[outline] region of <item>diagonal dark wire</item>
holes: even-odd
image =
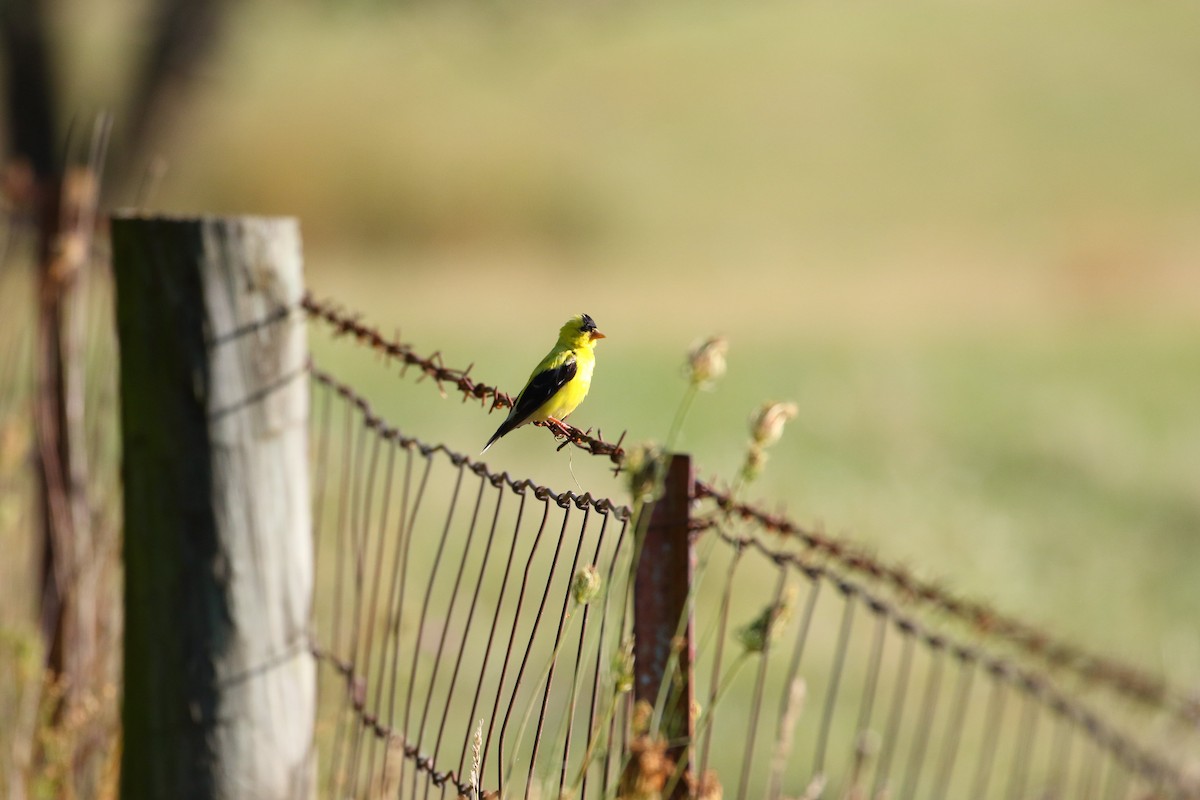
[[[525,597],[531,572],[530,565],[543,537],[548,520],[549,508],[547,501],[541,500],[543,508],[542,518],[530,550],[529,557],[524,570],[513,618],[514,622],[509,636],[499,679],[497,683],[498,690],[496,694],[487,736],[488,743],[492,742],[492,735],[496,720],[500,713],[500,703],[507,671],[511,661],[513,647],[516,639],[517,625],[521,618],[521,610]],[[496,748],[496,757],[498,776],[498,784],[503,790],[506,786],[504,775],[504,733],[508,724],[512,700],[515,696],[521,679],[518,673],[509,703],[505,708],[499,741]],[[482,764],[486,766],[486,753]]]
[[[399,515],[396,527],[396,542],[393,548],[388,595],[386,599],[386,633],[377,668],[378,677],[377,692],[382,698],[385,680],[387,684],[387,705],[386,718],[390,726],[395,720],[398,682],[397,677],[401,652],[400,637],[402,622],[402,600],[407,557],[416,512],[419,508],[429,463],[423,472],[418,495],[413,499],[413,469],[414,455],[411,448],[405,448],[404,466],[400,492]],[[392,748],[385,745],[381,772],[386,776]]]
[[[572,733],[574,728],[580,677],[585,674],[585,646],[591,609],[593,604],[589,602],[582,607],[581,627],[575,659],[576,667],[572,674],[567,720],[565,724],[567,734],[562,753],[558,794],[561,798],[567,786],[568,772],[570,762]],[[594,569],[599,564],[609,520],[609,515],[602,515],[601,529],[596,539],[596,544],[590,564]],[[593,683],[592,698],[589,708],[595,710],[597,685]],[[602,649],[598,649],[596,656],[596,673],[597,678]],[[581,795],[586,795],[586,775],[582,778]],[[589,741],[593,734],[590,717],[587,727]],[[605,584],[601,590],[606,592],[611,588],[611,584]],[[602,641],[597,641],[597,647],[602,648]]]
[[[988,703],[983,723],[984,738],[971,795],[973,797],[985,797],[990,779],[1003,716],[1007,691],[1006,677],[1003,664],[995,663],[987,665],[987,673],[991,683]]]
[[[1010,776],[1010,781],[1007,796],[1019,800],[1025,796],[1031,756],[1037,731],[1038,714],[1040,707],[1036,695],[1030,691],[1031,687],[1026,686],[1026,691],[1023,696],[1022,708]]]
[[[866,790],[860,785],[865,776],[867,766],[872,755],[871,749],[870,728],[879,681],[887,632],[887,618],[883,612],[885,607],[878,601],[868,597],[866,603],[875,620],[870,653],[868,657],[868,667],[852,744],[854,750],[848,795],[854,796],[864,794]]]
[[[423,640],[434,589],[442,562],[451,527],[457,507],[464,474],[461,463],[455,474],[454,486],[436,549],[432,567],[426,584],[418,620],[417,631],[412,650],[413,654],[410,667],[408,689],[403,716],[402,728],[407,738],[419,745],[422,731],[418,729],[414,738],[411,715],[415,689],[418,682],[418,673],[421,651],[421,644]],[[417,773],[412,774],[411,793],[415,798],[416,792]],[[431,673],[431,684],[436,676],[436,664]]]
[[[921,772],[926,760],[925,756],[927,747],[932,737],[932,730],[940,693],[945,643],[940,639],[931,635],[925,637],[924,641],[930,653],[931,665],[928,671],[926,685],[921,702],[921,714],[911,748],[903,787],[900,796],[907,798],[916,798]]]
[[[584,515],[576,541],[572,562],[568,576],[568,584],[559,618],[559,622],[553,645],[552,656],[548,668],[537,725],[534,736],[533,749],[530,758],[529,780],[526,785],[526,797],[528,797],[533,781],[533,776],[544,728],[547,707],[551,691],[563,634],[569,616],[568,611],[573,600],[573,596],[569,582],[578,569],[579,558],[588,521],[590,510],[584,509]],[[565,536],[569,507],[564,512],[563,532]],[[550,589],[550,578],[547,578],[547,597]],[[563,771],[566,765],[564,758]],[[569,727],[567,733],[569,743]]]
[[[830,680],[814,757],[813,776],[826,776],[825,764],[826,752],[831,731],[836,703],[854,616],[853,615],[857,595],[853,585],[840,580],[836,585],[843,599],[842,618],[832,668],[830,674]]]
[[[470,713],[468,719],[473,722],[481,697],[489,660],[492,653],[495,636],[500,627],[499,623],[501,611],[517,549],[517,545],[525,508],[526,494],[522,491],[519,495],[519,505],[510,548],[498,596],[500,600],[496,604],[484,651],[483,659]],[[489,723],[481,767],[486,766],[487,748],[491,741],[492,723]],[[463,758],[460,762],[459,771],[463,771],[466,755],[464,750]],[[497,686],[503,686],[503,672]],[[491,718],[495,720],[495,707]],[[501,782],[498,776],[497,785]],[[511,635],[509,642],[511,647]]]
[[[374,437],[365,486],[360,520],[356,520],[355,528],[361,531],[361,540],[356,550],[356,604],[354,620],[355,639],[362,639],[363,647],[359,649],[357,641],[351,647],[351,663],[353,667],[360,663],[369,663],[369,644],[372,632],[371,621],[377,607],[373,600],[363,612],[362,604],[367,565],[364,560],[370,544],[371,513],[376,485],[378,461],[382,438]],[[352,796],[358,795],[358,781],[361,774],[360,761],[365,727],[361,722],[355,728],[350,760],[352,775],[350,790]],[[367,618],[365,634],[361,633],[364,612]],[[377,569],[375,575],[377,589],[379,573]],[[364,702],[370,701],[364,694]],[[377,568],[380,560],[376,560]]]
[[[794,717],[797,712],[792,709],[794,687],[798,681],[804,653],[822,584],[817,578],[820,574],[819,568],[808,567],[799,571],[807,578],[809,587],[796,639],[787,671],[786,692],[781,702],[779,712],[780,727],[788,729],[782,732],[788,741],[792,738],[795,719],[789,719],[789,715]],[[782,793],[784,771],[787,765],[787,754],[782,746],[785,737],[781,736],[780,746],[777,750],[770,781],[769,798],[779,798]],[[742,552],[740,546],[737,552]]]
[[[737,797],[742,800],[747,796],[753,760],[755,740],[758,727],[758,721],[761,709],[772,642],[772,637],[769,633],[764,638],[762,649],[758,654],[759,667],[752,692],[753,699],[751,705],[747,739],[744,753]],[[787,568],[779,567],[779,576],[771,603],[773,607],[779,608],[787,582],[788,572]]]
[[[957,648],[952,652],[959,669],[953,696],[952,715],[944,735],[942,747],[942,757],[931,797],[936,799],[947,797],[956,758],[961,740],[976,664],[974,653],[964,648]]]
[[[382,504],[378,530],[371,590],[370,608],[366,624],[366,639],[361,660],[368,670],[372,658],[377,626],[377,614],[380,606],[379,595],[383,578],[389,517],[391,506],[395,461],[397,449],[387,441],[387,463],[383,485]],[[375,791],[374,766],[380,742],[379,737],[372,737],[368,744],[367,774],[369,783],[367,793],[371,794]],[[371,695],[374,710],[364,719],[363,731],[379,716],[384,695],[379,687]],[[386,442],[381,436],[377,441]],[[387,625],[384,619],[385,637]]]
[[[900,727],[908,692],[908,687],[914,648],[914,632],[910,626],[907,630],[901,627],[901,662],[896,680],[892,706],[890,710],[874,784],[871,792],[872,796],[878,796],[886,787],[890,779],[891,762],[896,750]]]
[[[478,576],[472,581],[474,588],[463,631],[463,641],[469,641],[477,605],[484,582],[484,576],[495,539],[503,501],[503,491],[499,488],[496,493],[496,501],[483,552],[480,562]],[[460,648],[455,658],[455,662],[448,687],[446,703],[443,709],[433,752],[433,761],[438,762],[447,722],[450,717],[450,705],[454,695],[466,649]],[[481,492],[483,482],[489,483],[496,489],[496,484],[488,480],[485,472],[477,471],[481,478]],[[466,748],[464,748],[458,769],[460,775],[465,767]],[[471,730],[475,730],[474,705],[471,714],[467,719]],[[486,654],[485,666],[480,669],[481,682],[486,670]]]
[[[710,750],[715,722],[716,705],[722,674],[723,655],[730,610],[730,604],[735,572],[740,563],[743,550],[740,546],[735,548],[724,584],[718,620],[717,641],[713,662],[709,693],[705,706],[708,710],[700,757],[699,775],[703,776],[708,769]]]

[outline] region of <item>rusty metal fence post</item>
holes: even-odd
[[[663,708],[661,733],[668,743],[667,755],[683,768],[684,779],[676,781],[669,797],[686,798],[689,794],[691,771],[689,751],[694,734],[692,672],[695,654],[690,598],[695,559],[689,536],[690,507],[694,479],[690,455],[673,454],[670,458],[661,498],[653,506],[637,566],[634,588],[635,700],[656,704],[665,683],[666,696]]]

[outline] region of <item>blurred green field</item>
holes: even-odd
[[[1200,425],[1194,412],[1200,353],[1200,105],[1193,101],[1195,7],[1161,3],[959,4],[926,1],[901,5],[668,3],[587,7],[451,5],[399,9],[250,6],[165,151],[171,167],[156,199],[166,209],[299,213],[307,236],[310,286],[457,365],[475,364],[474,376],[515,391],[566,315],[585,309],[606,333],[592,395],[572,421],[636,440],[663,437],[683,387],[677,368],[692,340],[715,331],[731,337],[730,373],[717,391],[697,402],[682,441],[707,475],[730,476],[739,461],[746,414],[764,399],[795,399],[802,409],[755,493],[798,516],[872,544],[882,554],[1097,648],[1125,655],[1195,686],[1200,647],[1192,617],[1200,597],[1193,566],[1200,555]],[[371,382],[367,393],[413,421],[405,425],[469,453],[497,423],[424,391],[394,388],[384,372],[339,355],[327,368]],[[489,453],[490,463],[568,487],[567,461],[585,489],[616,492],[600,465],[549,450],[537,434],[522,430]]]
[[[1200,481],[1200,104],[1195,101],[1200,5],[1160,2],[1006,2],[726,3],[495,4],[459,1],[426,5],[252,3],[237,10],[219,56],[200,73],[160,153],[169,168],[149,198],[116,198],[174,212],[297,214],[303,220],[310,287],[458,367],[474,362],[473,377],[515,392],[569,313],[590,312],[605,333],[592,394],[571,422],[632,441],[664,437],[684,386],[679,367],[688,344],[713,332],[730,337],[730,371],[715,392],[699,397],[681,439],[707,477],[731,478],[743,452],[746,415],[765,399],[793,399],[801,409],[751,495],[875,548],[881,556],[1091,647],[1166,673],[1183,688],[1200,688]],[[499,422],[423,386],[401,385],[372,358],[313,335],[318,363],[353,382],[408,432],[473,454]],[[616,495],[622,489],[593,458],[553,451],[543,431],[519,430],[488,452],[489,464],[555,486]],[[59,16],[76,63],[121,65],[134,5],[78,0]],[[85,111],[119,93],[120,69],[79,69],[71,81],[70,108]]]

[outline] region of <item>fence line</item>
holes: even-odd
[[[937,668],[930,672],[919,705],[923,712],[916,731],[912,762],[909,766],[914,786],[919,769],[942,687],[939,681],[943,654],[949,654],[960,666],[960,676],[953,693],[961,701],[952,703],[956,716],[947,729],[946,747],[956,748],[966,708],[961,698],[969,691],[970,669],[976,666],[992,680],[1011,686],[1086,735],[1095,745],[1106,750],[1130,771],[1151,784],[1185,785],[1185,777],[1169,764],[1103,721],[1095,711],[1058,689],[1051,675],[1024,667],[1003,656],[988,652],[983,645],[972,645],[904,613],[896,604],[875,594],[866,587],[796,553],[771,549],[757,536],[731,534],[720,525],[709,529],[721,542],[739,552],[750,549],[782,569],[803,575],[813,586],[811,599],[815,603],[817,584],[831,584],[845,600],[834,660],[834,676],[841,675],[855,604],[862,604],[879,624],[873,637],[863,704],[857,729],[866,731],[879,678],[885,626],[915,642],[922,642],[938,655]],[[838,694],[835,682],[822,717],[816,769],[820,773],[831,720],[832,699]],[[943,753],[941,782],[944,787],[954,756],[953,749]],[[1028,752],[1013,761],[1018,765],[1028,764]],[[1020,737],[1026,749],[1032,745],[1032,735]],[[794,680],[798,663],[794,660],[788,672]],[[895,702],[905,703],[905,694],[899,692]],[[902,709],[892,714],[901,717]]]
[[[555,491],[406,433],[380,416],[354,388],[312,364],[314,544],[319,589],[308,647],[321,670],[320,786],[338,797],[424,796],[452,791],[459,796],[628,796],[638,786],[669,790],[679,778],[653,738],[654,726],[621,688],[632,621],[630,581],[638,531],[636,510],[587,492]],[[692,796],[889,798],[970,797],[1188,798],[1200,795],[1193,775],[1198,702],[1135,667],[1089,653],[890,565],[848,542],[815,532],[699,479],[691,498],[693,539],[701,553],[693,595],[698,635],[693,757],[700,769]],[[444,395],[450,387],[489,410],[511,406],[511,397],[430,356],[382,336],[354,315],[306,296],[300,304],[316,321],[430,380]],[[622,466],[624,434],[613,443],[568,426],[567,443]],[[252,335],[295,309],[278,309],[223,335],[228,342]],[[583,603],[575,579],[593,566],[606,591]],[[9,345],[2,364],[22,362],[19,347]]]
[[[766,532],[793,539],[823,557],[831,559],[850,573],[888,585],[907,601],[925,604],[964,623],[981,635],[1004,640],[1049,667],[1074,673],[1089,685],[1104,686],[1115,693],[1154,708],[1164,708],[1184,725],[1200,726],[1200,699],[1168,685],[1163,679],[1134,666],[1071,644],[979,602],[958,597],[940,585],[918,578],[903,566],[888,564],[859,545],[805,527],[780,514],[772,513],[736,498],[699,477],[695,482],[696,499],[712,499],[721,513],[754,523]],[[301,304],[311,316],[327,325],[335,337],[346,337],[408,367],[415,366],[445,394],[445,384],[451,384],[466,399],[478,399],[488,411],[512,407],[511,397],[492,386],[474,381],[469,376],[474,364],[463,370],[444,366],[438,351],[424,358],[396,337],[387,340],[377,328],[362,321],[362,315],[346,312],[332,302],[318,300],[307,294]],[[567,438],[559,448],[569,443],[585,451],[609,458],[619,470],[626,454],[621,447],[625,433],[614,444],[566,424]]]
[[[617,563],[628,558],[630,509],[586,493],[560,492],[497,472],[442,445],[427,445],[383,421],[360,394],[313,366],[314,391],[320,389],[316,469],[343,475],[332,509],[321,502],[316,521],[336,521],[318,528],[318,571],[334,586],[328,621],[319,608],[312,652],[335,671],[343,685],[327,779],[330,793],[418,792],[418,773],[437,789],[447,785],[464,795],[477,790],[489,777],[496,790],[514,781],[528,796],[537,784],[538,752],[547,748],[563,759],[558,788],[574,778],[584,791],[590,778],[605,793],[615,780],[615,752],[610,748],[590,767],[581,763],[602,729],[623,724],[624,706],[618,708],[604,681],[609,665],[601,657],[627,630],[623,589],[610,589],[597,612],[591,602],[579,603],[572,583],[585,563],[597,568],[609,587],[628,584]],[[466,646],[478,618],[492,552],[507,551],[485,647],[476,652]],[[466,744],[481,718],[479,757],[473,764],[477,782],[468,780]],[[335,434],[330,399],[343,401],[340,460],[331,456]],[[448,496],[443,518],[421,522],[420,516],[438,490]],[[434,456],[443,456],[453,472],[438,489]],[[438,535],[423,556],[411,543],[424,532]],[[564,661],[572,676],[569,688],[554,684],[555,673]],[[504,762],[521,760],[514,753],[529,760],[525,775],[512,775]],[[518,509],[506,516],[502,501],[505,495],[518,497]],[[503,626],[502,609],[514,595],[510,627]],[[598,725],[600,709],[614,703],[610,721]],[[467,475],[479,478],[471,501],[464,483]],[[455,517],[457,508],[470,504],[469,523]],[[566,631],[573,612],[582,619],[577,631]],[[521,531],[535,526],[532,542],[522,541]],[[550,719],[561,714],[560,729],[548,730]],[[473,687],[459,678],[477,671]],[[582,519],[572,523],[571,511],[583,511]],[[463,746],[457,754],[443,745]]]
[[[907,600],[930,606],[966,624],[982,635],[1004,640],[1050,667],[1070,671],[1090,683],[1102,684],[1118,694],[1148,705],[1166,709],[1187,725],[1200,723],[1200,698],[1190,697],[1167,685],[1163,679],[1111,658],[1091,653],[1071,643],[1059,640],[1027,623],[996,611],[983,603],[955,596],[946,589],[918,579],[904,567],[884,563],[857,545],[807,530],[781,514],[773,514],[739,500],[707,483],[698,482],[696,497],[713,501],[720,515],[733,516],[755,524],[761,531],[797,540],[816,554],[829,558],[848,571],[889,586]]]
[[[972,617],[985,607],[935,592],[839,540],[809,534],[782,516],[768,514],[700,481],[695,488],[691,536],[704,550],[695,595],[720,598],[716,608],[697,605],[697,627],[705,630],[697,653],[698,719],[695,746],[700,778],[690,790],[693,796],[812,796],[878,798],[1029,796],[1099,798],[1196,797],[1197,789],[1179,765],[1179,752],[1148,740],[1144,713],[1113,708],[1105,715],[1080,698],[1097,687],[1171,714],[1179,728],[1178,708],[1165,705],[1170,692],[1140,692],[1104,663],[1045,657],[1070,650],[1018,623],[984,624]],[[559,548],[573,539],[564,518],[535,620],[541,619],[551,593],[563,603],[559,624],[546,626],[545,690],[531,698],[538,734],[555,710],[565,718],[570,704],[555,706],[550,693],[554,671],[591,666],[593,716],[596,711],[604,656],[622,637],[575,641],[575,659],[559,663],[561,627],[569,600],[565,582],[552,592]],[[488,473],[485,466],[446,448],[404,436],[378,417],[352,388],[314,367],[313,378],[359,411],[364,427],[425,457],[443,452],[453,466],[534,494],[563,508],[602,501]],[[639,780],[669,790],[671,776],[645,776],[644,753],[654,752],[638,714],[625,707],[616,726],[621,746],[609,748],[592,784],[607,797],[614,786],[622,797]],[[403,744],[403,752],[432,782],[474,791],[464,748],[456,770],[438,759],[442,733],[428,756],[405,733],[421,738],[425,719],[380,725],[360,687],[347,702],[365,729]],[[590,722],[577,737],[570,721],[563,744],[520,751],[527,759],[523,796],[561,792],[578,763],[572,761],[572,743],[604,735]],[[507,781],[494,762],[509,752],[510,740],[493,740],[498,725],[503,736],[522,703],[508,668],[520,621],[506,635],[505,667],[493,685],[495,717],[484,727],[482,766],[493,787]],[[367,448],[347,426],[341,438],[354,443],[350,484],[360,484],[378,469]],[[445,522],[429,586],[433,586],[450,523]],[[767,605],[745,625],[747,597]],[[537,775],[558,757],[559,783]],[[601,621],[626,632],[626,617],[610,620],[611,604]],[[443,605],[451,618],[461,572]],[[370,506],[368,489],[341,488]],[[610,584],[621,576],[615,559],[606,565]],[[444,720],[452,717],[450,698],[437,701]],[[788,619],[803,591],[803,610],[793,623]],[[394,666],[384,685],[407,680]],[[421,795],[415,782],[398,790],[407,797]],[[520,597],[535,565],[530,551]],[[1065,676],[1080,682],[1071,692],[1057,682]],[[742,742],[736,753],[713,742]],[[457,372],[435,365],[444,381]],[[744,702],[730,705],[730,692],[739,692]],[[469,729],[460,721],[456,728],[467,742]],[[520,658],[522,676],[533,646]],[[384,785],[385,778],[367,778],[368,785]],[[411,543],[412,524],[399,536]],[[449,508],[459,502],[456,482]],[[445,656],[441,638],[434,661]],[[466,395],[480,385],[457,386]],[[416,638],[428,617],[426,604]],[[547,526],[544,510],[538,541]],[[771,533],[782,547],[767,545]],[[455,653],[455,672],[464,657]]]

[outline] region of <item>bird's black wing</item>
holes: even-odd
[[[577,364],[573,352],[560,366],[544,371],[533,377],[518,397],[511,411],[484,448],[485,450],[496,440],[522,424],[541,406],[573,378],[577,372]]]
[[[573,378],[577,372],[577,363],[573,353],[558,367],[544,371],[533,377],[519,396],[510,415],[510,419],[517,425],[523,422]]]

